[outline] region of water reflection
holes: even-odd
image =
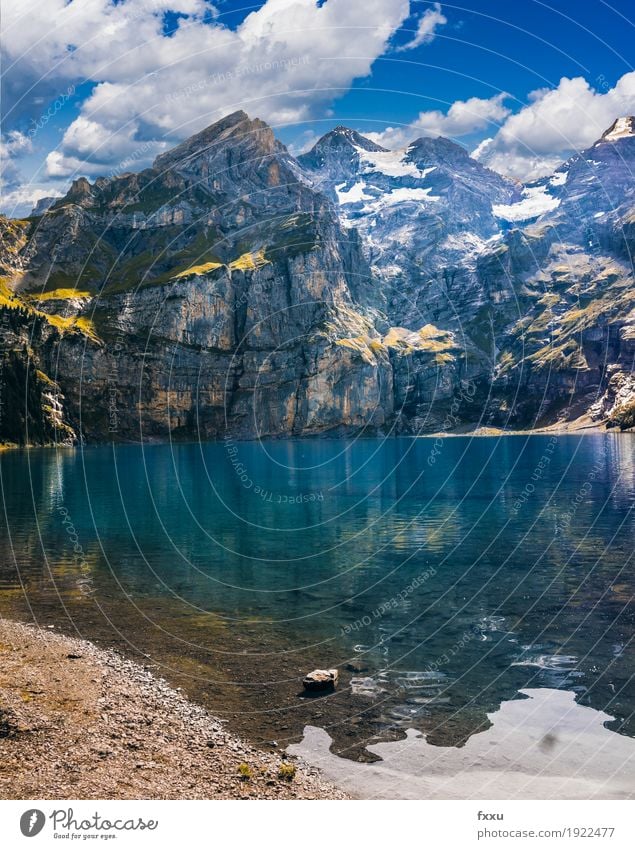
[[[169,662],[171,671],[197,664],[190,683],[195,690],[206,678],[266,687],[267,682],[292,682],[304,667],[314,662],[344,669],[338,721],[361,709],[376,728],[425,724],[431,739],[462,741],[486,724],[486,715],[524,687],[562,688],[575,692],[579,701],[614,715],[613,730],[634,734],[632,522],[635,487],[632,436],[471,438],[467,439],[314,440],[202,445],[92,447],[81,450],[6,452],[0,458],[0,472],[7,519],[0,536],[2,609],[18,610],[22,581],[34,612],[81,625],[83,633],[138,645]],[[295,705],[296,693],[290,683],[268,689],[268,711]]]

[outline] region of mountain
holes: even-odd
[[[396,410],[402,425],[409,429],[429,431],[447,429],[447,418],[466,381],[489,378],[488,351],[483,351],[478,342],[466,336],[464,326],[485,305],[487,295],[476,271],[476,258],[502,237],[501,226],[494,212],[495,204],[510,204],[520,197],[520,187],[472,159],[463,147],[445,138],[419,138],[403,150],[389,151],[351,131],[339,127],[319,140],[312,150],[298,159],[316,185],[338,204],[343,225],[359,232],[376,284],[376,303],[392,328],[385,336],[393,367]]]
[[[635,118],[621,118],[588,150],[573,157],[549,177],[524,185],[510,182],[474,161],[463,148],[444,138],[420,138],[402,151],[388,151],[361,143],[359,136],[336,129],[299,160],[322,189],[339,203],[343,225],[357,228],[383,297],[382,308],[409,350],[409,357],[392,358],[397,406],[414,429],[446,428],[457,420],[507,427],[527,427],[585,416],[593,420],[629,424],[633,397],[633,223],[635,219]],[[432,335],[445,343],[432,370],[418,337]],[[467,384],[474,390],[470,398],[461,389]]]
[[[37,201],[30,214],[30,217],[35,217],[43,215],[57,200],[57,196],[49,196],[41,198]]]
[[[228,428],[240,435],[270,434],[383,424],[383,409],[390,409],[390,371],[387,357],[378,354],[371,362],[358,362],[357,352],[338,340],[373,331],[357,307],[360,269],[367,269],[358,241],[343,232],[336,213],[323,194],[312,189],[296,163],[266,125],[239,112],[226,118],[158,158],[151,169],[91,183],[82,178],[40,218],[29,220],[23,254],[29,260],[11,282],[4,301],[10,323],[4,337],[21,384],[28,383],[21,419],[3,437],[20,441],[30,419],[54,418],[45,429],[49,433],[62,414],[65,432],[88,439],[181,436],[216,437]],[[18,311],[27,321],[17,322]]]
[[[493,204],[511,203],[520,192],[516,185],[479,164],[460,146],[444,138],[420,138],[403,150],[389,151],[349,130],[338,128],[319,140],[310,152],[299,157],[300,164],[313,176],[314,185],[326,193],[339,206],[343,224],[360,232],[374,272],[381,280],[386,307],[394,319],[407,325],[413,321],[450,321],[456,314],[457,301],[466,297],[466,276],[470,267],[469,259],[484,249],[487,241],[499,235],[500,229],[493,211]]]
[[[542,198],[548,208],[534,223],[508,232],[499,247],[479,258],[479,275],[498,304],[491,314],[491,327],[498,353],[492,381],[492,401],[495,407],[501,397],[514,391],[514,420],[568,420],[584,414],[594,420],[632,427],[635,395],[633,360],[635,352],[635,294],[632,257],[635,246],[635,146],[635,118],[619,118],[591,148],[571,158],[540,186],[529,187],[534,199]],[[500,419],[500,412],[494,411],[494,419]]]
[[[351,129],[338,127],[295,160],[264,122],[237,111],[160,156],[142,172],[74,182],[67,194],[23,221],[0,221],[0,333],[3,349],[1,439],[12,442],[217,437],[228,432],[240,437],[349,431],[427,432],[480,423],[523,428],[581,416],[627,426],[633,405],[633,287],[631,257],[635,211],[633,171],[635,118],[619,119],[591,148],[567,161],[550,177],[522,187],[486,168],[448,139],[419,138],[402,151],[389,151]]]

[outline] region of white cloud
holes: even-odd
[[[8,192],[3,192],[2,202],[5,213],[11,217],[28,215],[37,202],[43,198],[48,197],[58,197],[62,195],[59,189],[55,189],[45,185],[38,185],[24,184]]]
[[[32,138],[16,129],[0,138],[0,190],[2,202],[2,211],[11,216],[23,216],[29,214],[37,201],[45,197],[58,196],[62,193],[56,188],[39,183],[24,183],[16,163],[16,158],[33,150]]]
[[[312,129],[307,129],[293,142],[287,145],[289,152],[294,156],[298,156],[310,150],[320,138],[320,135]]]
[[[86,176],[111,176],[115,173],[122,173],[127,170],[138,170],[149,165],[156,156],[170,146],[167,142],[156,141],[152,139],[142,141],[134,139],[138,128],[134,122],[127,122],[118,131],[109,134],[105,133],[103,124],[80,115],[65,132],[61,150],[51,151],[46,158],[46,174],[51,177],[67,177],[80,173]]]
[[[19,170],[15,163],[15,158],[32,150],[32,141],[28,136],[14,129],[0,138],[0,188],[4,199],[9,189],[13,188],[19,185],[20,181],[20,175]]]
[[[461,136],[484,128],[493,122],[500,122],[510,114],[511,110],[505,106],[504,101],[510,96],[503,92],[489,99],[483,99],[474,97],[467,100],[454,102],[446,114],[437,110],[421,113],[415,123],[431,135]]]
[[[106,173],[145,144],[155,143],[138,167],[148,164],[161,147],[188,136],[238,108],[276,124],[292,123],[322,115],[335,96],[348,90],[355,79],[369,75],[374,60],[385,52],[391,38],[409,14],[409,0],[365,0],[363,17],[351,0],[269,0],[233,30],[209,16],[210,5],[202,0],[126,0],[115,5],[109,0],[87,0],[81,3],[64,0],[3,0],[4,62],[6,88],[18,109],[45,93],[85,79],[97,84],[81,107],[81,113],[66,130],[59,148],[48,155],[47,166],[49,176]],[[168,10],[189,15],[169,38],[162,33],[163,13]]]
[[[481,143],[472,154],[489,166],[507,175],[527,180],[536,178],[552,172],[556,166],[576,151],[587,148],[595,142],[617,117],[635,114],[635,72],[629,72],[620,78],[614,87],[601,91],[594,90],[584,78],[562,78],[556,88],[539,90],[529,94],[529,104],[508,118],[494,137]]]
[[[417,30],[413,38],[408,42],[396,48],[396,52],[408,51],[416,48],[424,44],[430,43],[436,36],[436,28],[447,23],[447,19],[442,13],[440,3],[436,2],[433,7],[426,10],[418,20]]]
[[[465,101],[457,101],[451,105],[447,113],[437,110],[420,112],[416,119],[406,126],[398,127],[389,127],[383,132],[366,134],[379,144],[392,148],[401,147],[421,136],[433,136],[460,137],[486,128],[492,124],[501,123],[512,111],[503,104],[509,95],[503,92],[489,99],[471,98]]]
[[[489,99],[473,98],[453,103],[446,113],[436,110],[422,112],[408,125],[388,128],[382,132],[366,134],[384,147],[399,148],[421,135],[459,137],[500,124],[500,128],[477,145],[472,156],[500,173],[522,180],[531,180],[550,173],[572,154],[593,144],[617,117],[635,114],[635,72],[628,72],[613,87],[601,92],[594,89],[582,78],[563,78],[555,89],[541,89],[528,94],[528,104],[513,114],[506,104],[510,95],[503,92]]]
[[[0,140],[0,157],[2,158],[11,156],[28,151],[32,150],[32,143],[30,137],[19,131],[13,130]]]
[[[480,160],[481,159],[485,159],[488,151],[493,143],[494,139],[491,137],[487,137],[480,142],[472,152],[471,155],[474,159]]]

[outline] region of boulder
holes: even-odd
[[[316,669],[306,675],[302,682],[305,689],[310,691],[327,690],[332,690],[336,687],[338,679],[338,669]]]

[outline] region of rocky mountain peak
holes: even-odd
[[[600,142],[614,142],[622,139],[635,137],[635,116],[624,116],[616,119],[613,123],[602,135]]]
[[[91,204],[93,196],[93,187],[87,178],[83,176],[73,180],[65,198],[55,198],[51,206],[58,203],[69,202],[78,206],[85,206]]]
[[[321,137],[307,153],[301,155],[298,159],[302,166],[312,171],[324,169],[338,171],[342,168],[351,173],[356,171],[365,153],[387,153],[386,149],[352,129],[344,126],[339,126]]]
[[[252,120],[244,111],[240,110],[225,117],[185,140],[174,148],[158,156],[152,165],[155,169],[161,171],[168,169],[185,167],[200,156],[212,154],[230,144],[233,148],[247,149],[254,155],[267,155],[284,148],[275,138],[272,130],[266,123],[257,118]]]
[[[352,147],[369,151],[385,151],[386,149],[361,134],[356,130],[340,125],[320,138],[312,150],[321,149],[328,147]]]
[[[407,158],[412,161],[425,162],[432,164],[447,164],[464,166],[472,161],[467,149],[445,137],[440,136],[435,138],[431,137],[419,137],[409,145],[406,152]]]
[[[37,200],[30,213],[30,217],[37,217],[42,215],[58,200],[58,196],[47,196]]]
[[[91,186],[87,178],[83,176],[73,180],[69,191],[69,195],[76,196],[84,196],[90,194]]]

